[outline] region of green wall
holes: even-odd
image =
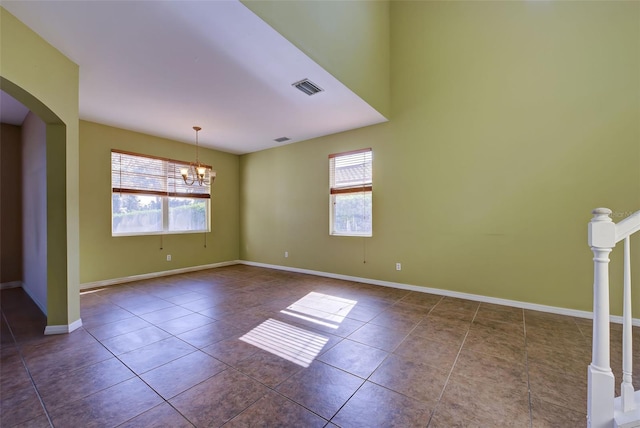
[[[78,89],[79,67],[0,6],[0,87],[25,105],[47,124],[47,281],[47,322],[49,326],[67,325],[80,319],[78,286],[79,282],[78,159]]]
[[[271,0],[242,0],[242,3],[294,44],[302,51],[388,119],[390,113],[389,62],[390,25],[388,0],[364,1],[293,1]]]
[[[592,209],[603,205],[612,209],[617,222],[640,206],[640,2],[412,2],[391,2],[391,122],[248,155],[241,156],[241,259],[377,279],[580,310],[592,310],[592,254],[586,244],[586,227]],[[374,152],[374,235],[371,239],[328,236],[328,154],[371,146]],[[620,249],[613,252],[613,308],[619,314]],[[402,262],[402,272],[395,271],[395,262]]]
[[[601,205],[613,209],[616,222],[640,207],[640,3],[631,2],[392,2],[261,2],[250,7],[382,113],[392,118],[391,122],[242,156],[204,150],[203,160],[218,170],[212,198],[212,230],[205,250],[203,235],[165,235],[161,251],[159,236],[110,237],[110,149],[115,148],[189,160],[193,155],[193,146],[88,122],[77,122],[77,67],[0,7],[2,60],[0,71],[2,87],[47,121],[49,190],[49,324],[65,324],[79,318],[77,285],[85,283],[232,260],[247,260],[430,287],[588,311],[592,302],[592,255],[585,242],[590,210]],[[370,238],[331,237],[328,233],[328,154],[366,147],[374,149],[374,236]],[[613,252],[614,312],[619,312],[620,249]],[[313,11],[321,26],[303,18],[294,25],[300,14]],[[354,19],[369,7],[373,21]],[[358,46],[366,57],[355,60]],[[395,271],[395,262],[403,263],[402,272]]]
[[[183,268],[239,259],[239,156],[208,149],[200,148],[199,157],[202,162],[213,166],[218,175],[212,187],[211,212],[211,232],[206,234],[206,249],[204,234],[177,234],[145,236],[111,237],[111,148],[187,161],[193,160],[195,156],[195,146],[191,145],[85,121],[80,121],[80,172],[82,179],[80,186],[80,243],[81,257],[80,282],[86,283]],[[165,261],[168,254],[172,256],[172,262]]]

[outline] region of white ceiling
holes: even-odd
[[[203,127],[198,137],[201,145],[237,154],[247,153],[281,145],[272,140],[284,136],[292,139],[285,144],[383,122],[385,118],[238,1],[14,1],[2,0],[2,6],[80,66],[80,118],[87,120],[189,143],[194,143],[194,124]],[[325,90],[312,96],[299,92],[291,83],[307,78]],[[1,121],[10,110],[4,94],[0,100]]]

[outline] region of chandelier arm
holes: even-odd
[[[199,132],[202,128],[198,126],[194,126],[193,128],[196,134],[195,140],[196,150],[196,160],[195,164],[191,163],[190,164],[188,169],[182,169],[181,172],[184,182],[187,186],[191,186],[197,182],[201,186],[205,185],[207,181],[205,177],[207,172],[210,168],[206,167],[199,162]],[[191,173],[191,180],[190,183],[188,177]]]
[[[196,181],[196,176],[197,176],[195,168],[192,163],[191,165],[190,163],[188,170],[187,168],[187,174],[182,175],[184,182],[187,186],[192,186]],[[191,180],[190,181],[188,180],[189,176],[191,176]]]

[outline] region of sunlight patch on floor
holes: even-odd
[[[286,308],[286,310],[282,310],[281,313],[321,325],[336,329],[357,303],[357,301],[321,293],[315,292],[310,293]]]
[[[308,367],[311,363],[321,351],[327,342],[329,338],[309,332],[301,328],[295,327],[283,322],[272,319],[268,319],[241,337],[240,340],[304,367]]]

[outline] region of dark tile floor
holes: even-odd
[[[188,427],[193,426],[258,427],[585,427],[586,404],[586,370],[590,360],[591,321],[409,291],[253,267],[239,265],[91,290],[81,294],[82,328],[68,335],[43,336],[45,318],[20,288],[1,292],[1,427]],[[620,352],[613,351],[612,359],[619,368]]]

